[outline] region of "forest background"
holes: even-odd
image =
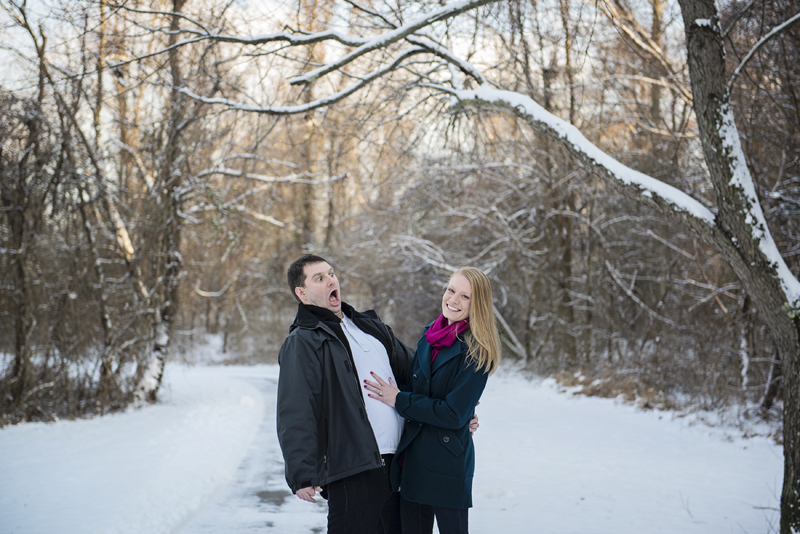
[[[360,309],[374,308],[404,342],[414,345],[422,326],[437,316],[441,289],[454,268],[473,264],[491,276],[505,359],[528,372],[582,382],[587,393],[638,399],[643,406],[726,411],[776,422],[775,440],[783,441],[784,380],[788,350],[747,277],[693,222],[685,224],[615,185],[564,144],[505,106],[470,106],[458,91],[490,85],[532,99],[547,113],[574,127],[608,156],[725,214],[703,121],[694,110],[701,99],[685,17],[693,2],[661,0],[523,0],[443,3],[309,0],[274,2],[52,0],[32,3],[1,0],[0,52],[4,67],[0,101],[0,424],[102,414],[156,399],[164,362],[182,360],[206,334],[221,334],[230,362],[273,362],[296,309],[284,278],[287,263],[306,251],[328,257],[340,273],[344,299]],[[724,82],[749,175],[771,236],[791,275],[800,271],[800,30],[792,0],[721,1],[717,15],[692,21],[702,31],[711,28],[724,49]],[[396,40],[380,39],[440,10]],[[790,297],[784,308],[797,333],[797,312]],[[733,244],[742,238],[720,225]]]

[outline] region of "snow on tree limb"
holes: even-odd
[[[488,82],[484,74],[470,63],[459,58],[453,54],[450,50],[428,38],[427,40],[414,35],[410,35],[405,39],[409,42],[425,49],[448,62],[448,65],[455,66],[464,73],[478,81],[481,85]],[[454,75],[454,87],[459,88],[458,81]]]
[[[748,201],[745,210],[745,222],[750,228],[754,241],[758,243],[759,250],[766,256],[769,263],[776,271],[777,276],[790,308],[800,308],[800,281],[795,277],[782,257],[768,228],[742,148],[730,106],[726,103],[722,108],[722,119],[719,130],[722,141],[722,145],[732,169],[732,177],[729,186],[739,189],[741,195]]]
[[[625,166],[587,140],[577,128],[548,112],[531,98],[518,93],[494,89],[484,85],[478,89],[470,91],[447,90],[456,98],[456,106],[499,109],[512,112],[523,119],[537,131],[547,135],[566,147],[581,165],[589,171],[624,187],[629,192],[634,189],[638,194],[639,200],[680,217],[702,236],[719,235],[714,214],[705,206],[684,192],[661,181]],[[788,303],[793,307],[800,305],[800,282],[791,272],[781,256],[769,231],[749,173],[730,109],[726,107],[720,131],[733,166],[733,178],[730,185],[741,189],[749,204],[746,220],[761,251],[774,268]]]
[[[456,106],[499,109],[512,112],[526,121],[536,130],[549,136],[566,147],[588,171],[598,174],[637,191],[644,201],[656,204],[662,208],[669,206],[672,211],[686,218],[692,225],[700,228],[705,227],[705,234],[714,226],[714,214],[705,206],[684,192],[661,181],[634,170],[622,164],[590,142],[576,127],[548,112],[532,99],[519,93],[495,89],[482,85],[478,90],[450,91],[457,101]]]
[[[347,174],[343,173],[325,180],[319,181],[311,179],[313,175],[309,173],[292,174],[287,176],[279,177],[266,176],[254,173],[248,173],[242,170],[218,167],[202,171],[196,175],[196,178],[202,178],[213,175],[220,175],[250,179],[266,183],[288,183],[314,185],[336,182],[346,178]]]
[[[360,78],[358,82],[343,90],[305,104],[293,106],[253,106],[225,98],[210,98],[195,94],[184,87],[177,90],[191,98],[209,104],[223,105],[232,110],[260,113],[270,115],[289,115],[302,113],[333,104],[356,92],[367,84],[391,71],[396,70],[404,60],[413,55],[425,52],[422,48],[414,47],[404,51],[390,63]]]
[[[282,32],[245,37],[232,35],[218,34],[183,28],[178,32],[194,35],[176,42],[172,45],[144,54],[135,56],[122,61],[114,62],[107,61],[107,69],[115,69],[139,61],[164,54],[176,49],[195,43],[206,41],[220,42],[253,46],[277,42],[283,42],[290,46],[298,46],[309,45],[327,41],[335,41],[348,46],[355,47],[370,42],[369,38],[352,37],[335,30],[328,30],[316,33],[308,33],[302,32],[298,33]],[[147,28],[151,31],[156,31],[152,28]]]
[[[361,56],[375,50],[382,49],[409,36],[415,32],[436,22],[450,18],[484,5],[498,1],[496,0],[462,0],[446,5],[430,13],[417,17],[410,22],[388,32],[371,39],[366,43],[337,60],[321,67],[289,80],[290,84],[294,85],[311,83],[317,79],[344,66]]]

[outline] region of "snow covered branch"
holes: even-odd
[[[478,69],[468,62],[463,60],[456,56],[448,49],[440,44],[435,42],[428,38],[423,38],[411,35],[406,38],[407,41],[420,47],[424,48],[433,54],[447,61],[448,65],[454,65],[465,74],[473,78],[481,85],[488,82],[484,74]],[[454,75],[454,87],[461,88],[456,79]]]
[[[290,46],[305,46],[327,41],[334,41],[349,47],[359,47],[370,42],[371,38],[354,37],[332,29],[319,32],[306,32],[302,31],[290,32],[285,31],[251,36],[243,36],[215,33],[199,22],[183,14],[156,10],[137,9],[126,6],[114,6],[136,13],[169,16],[176,16],[197,26],[201,29],[181,28],[174,30],[167,30],[155,28],[144,28],[149,31],[158,31],[169,34],[187,34],[192,36],[178,41],[167,47],[156,50],[120,61],[107,63],[107,68],[114,69],[128,64],[164,54],[176,49],[198,42],[207,41],[255,46],[273,43],[284,43]]]
[[[202,178],[213,175],[220,175],[233,177],[237,177],[255,180],[266,183],[287,183],[316,185],[336,182],[344,179],[348,175],[342,174],[320,181],[311,179],[312,175],[308,173],[293,174],[282,177],[274,177],[251,173],[235,169],[221,167],[203,170],[197,174],[196,178]]]
[[[463,0],[443,6],[432,12],[418,17],[406,24],[374,38],[337,60],[300,76],[290,79],[289,83],[294,85],[311,83],[317,79],[346,65],[365,54],[379,49],[383,49],[394,43],[404,39],[419,30],[439,21],[448,19],[481,6],[498,1],[499,0]]]
[[[450,91],[454,98],[454,108],[492,109],[512,112],[524,120],[535,130],[550,137],[565,147],[586,170],[622,187],[623,191],[636,196],[639,201],[644,202],[684,219],[696,231],[702,235],[708,235],[715,232],[714,215],[706,206],[682,191],[663,182],[627,167],[594,145],[574,126],[550,113],[532,99],[519,93],[494,89],[484,85],[476,90]]]
[[[195,94],[184,87],[178,90],[193,99],[209,104],[223,105],[232,110],[260,113],[270,115],[290,115],[308,112],[318,108],[331,105],[356,92],[374,80],[398,68],[406,58],[426,51],[419,47],[414,47],[404,51],[390,63],[360,78],[358,82],[343,90],[305,104],[293,106],[253,106],[225,98],[210,98]]]

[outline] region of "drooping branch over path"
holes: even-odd
[[[233,38],[204,30],[184,30],[188,37],[174,46],[200,39],[251,46],[281,41],[287,48],[303,47],[329,40],[353,49],[324,64],[304,62],[300,69],[310,69],[285,79],[289,85],[308,86],[335,72],[357,81],[344,89],[336,89],[298,105],[247,105],[230,98],[204,97],[181,87],[181,93],[204,103],[234,110],[277,115],[300,114],[339,103],[378,79],[402,71],[410,76],[403,88],[416,90],[425,89],[438,96],[450,98],[452,112],[497,111],[514,114],[535,131],[561,145],[584,170],[612,185],[625,196],[651,208],[695,233],[700,239],[720,254],[736,273],[772,334],[785,370],[785,466],[781,516],[781,533],[800,531],[800,284],[781,256],[767,224],[742,148],[730,103],[720,16],[714,0],[680,0],[690,88],[673,82],[678,73],[665,60],[664,51],[641,36],[645,33],[620,11],[621,2],[603,3],[607,17],[623,22],[619,30],[664,68],[673,88],[694,110],[708,175],[716,199],[710,206],[676,187],[625,166],[588,140],[577,128],[550,112],[526,94],[506,90],[490,80],[480,69],[448,47],[441,26],[462,14],[494,3],[498,0],[460,0],[410,16],[408,21],[395,20],[397,14],[384,15],[349,2],[363,14],[373,17],[381,31],[362,37],[347,36],[334,31],[282,33],[248,38]],[[762,39],[764,44],[797,20],[794,16]],[[418,71],[420,55],[427,61],[428,71]]]

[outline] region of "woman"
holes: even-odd
[[[390,470],[394,490],[400,489],[401,500],[401,526],[404,534],[432,532],[434,514],[441,534],[468,533],[468,510],[472,505],[471,491],[474,469],[474,447],[468,425],[488,378],[497,368],[499,361],[499,339],[495,324],[490,283],[485,274],[477,269],[466,266],[453,274],[443,295],[441,316],[427,327],[418,344],[408,391],[400,391],[391,379],[387,382],[373,373],[375,381],[365,380],[365,388],[370,391],[369,396],[395,408],[406,420],[403,434]]]

